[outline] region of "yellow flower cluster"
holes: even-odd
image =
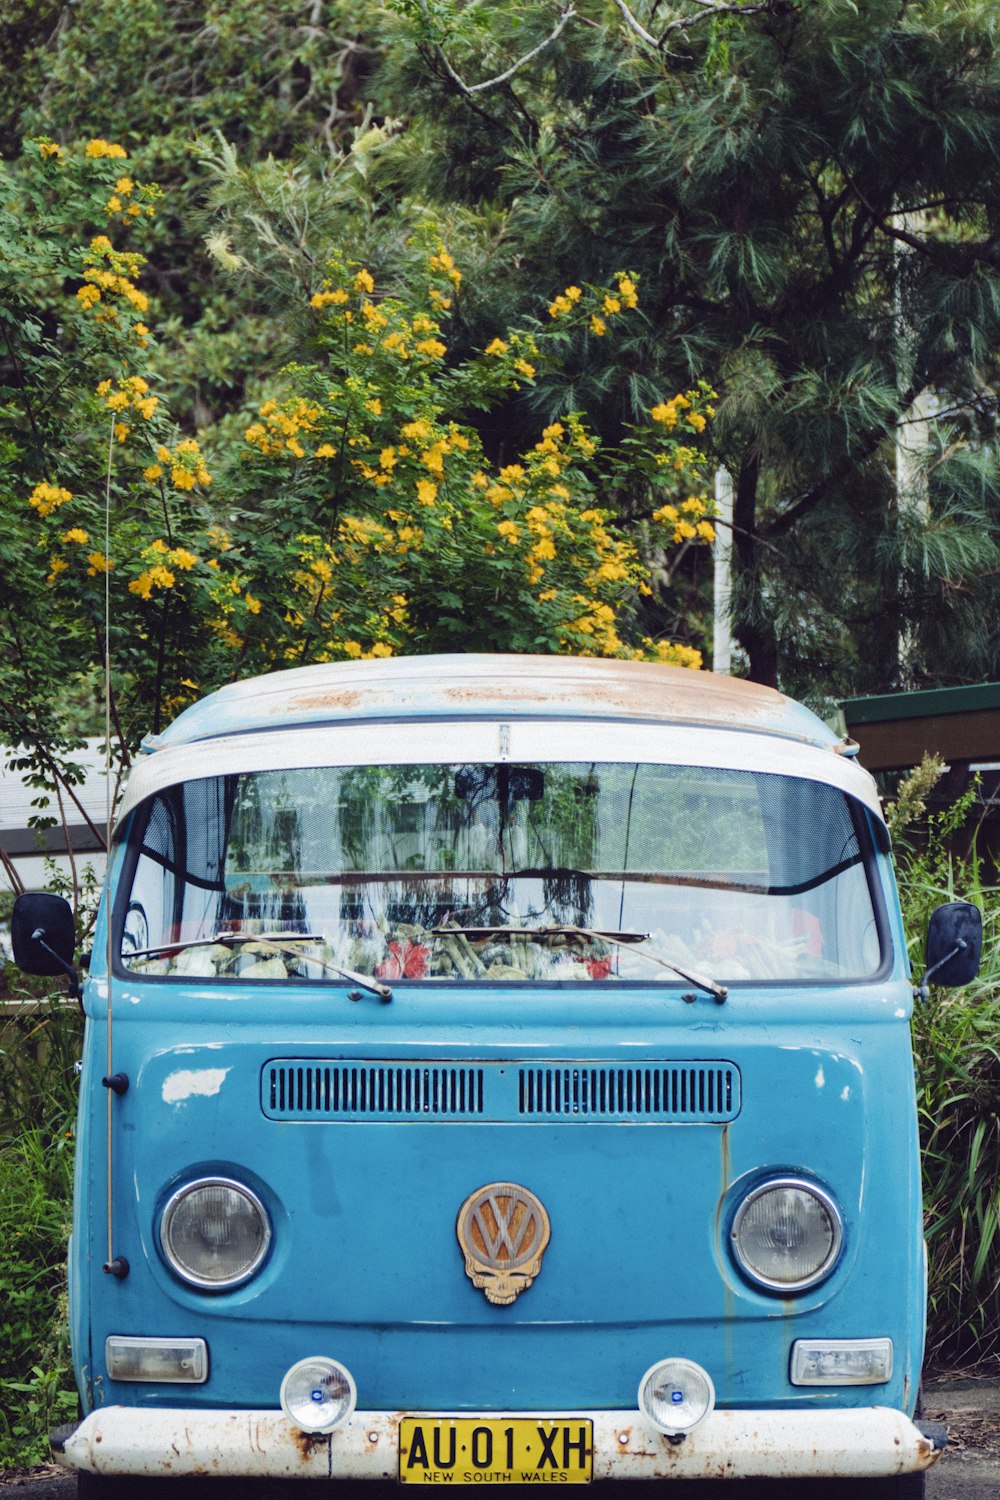
[[[128,154],[122,146],[116,143],[110,143],[102,139],[93,139],[86,144],[85,151],[86,157],[94,159],[106,158],[113,159],[126,159]]]
[[[643,637],[642,650],[636,649],[626,654],[632,659],[643,659],[699,671],[703,665],[702,653],[695,648],[661,639],[656,641],[649,637]]]
[[[73,496],[70,491],[62,487],[50,485],[46,483],[40,483],[34,487],[28,502],[44,519],[61,506],[72,500]]]
[[[188,572],[194,568],[198,560],[195,554],[182,547],[171,548],[163,539],[157,539],[141,553],[143,558],[149,564],[128,586],[130,592],[145,600],[150,600],[154,589],[167,590],[174,587],[178,572]]]
[[[221,571],[218,558],[206,558],[206,565],[213,570],[207,593],[218,612],[205,622],[221,644],[234,651],[242,650],[246,639],[235,627],[234,621],[246,627],[250,625],[250,617],[260,614],[262,607],[261,602],[250,593],[243,577],[231,571]],[[197,558],[183,549],[172,549],[164,558],[171,568],[183,570],[197,562]],[[210,541],[222,551],[231,550],[228,535],[223,528],[210,527],[206,533]]]
[[[372,518],[347,516],[339,523],[338,534],[346,549],[345,553],[352,562],[356,562],[364,550],[370,549],[376,553],[384,553],[392,549],[392,536],[390,530]]]
[[[694,541],[712,542],[715,538],[715,528],[707,518],[713,511],[712,503],[704,496],[690,496],[678,506],[666,504],[658,508],[652,515],[653,521],[664,525],[671,529],[671,540],[675,543]]]
[[[233,628],[229,620],[224,614],[208,620],[209,627],[221,642],[224,645],[235,651],[241,650],[244,644],[243,638]]]
[[[428,264],[429,270],[433,275],[446,278],[457,288],[461,284],[462,274],[457,268],[453,258],[443,245],[439,245],[437,253],[430,257]]]
[[[107,237],[102,235],[94,238],[85,257],[84,285],[76,292],[77,299],[87,313],[99,307],[96,317],[100,321],[116,325],[121,322],[121,313],[127,304],[128,310],[127,318],[140,345],[144,348],[149,329],[142,323],[132,323],[133,315],[147,311],[149,298],[135,284],[134,280],[145,263],[144,257],[136,253],[115,251]]]
[[[583,294],[582,289],[576,285],[567,286],[563,293],[556,296],[548,308],[549,316],[555,319],[569,315],[580,300]]]
[[[496,337],[485,347],[484,355],[491,359],[503,360],[510,355],[509,368],[526,379],[533,379],[536,373],[536,368],[525,355],[537,357],[538,349],[536,341],[529,335],[511,333],[507,339]],[[519,389],[515,382],[514,388]]]
[[[596,564],[586,579],[587,586],[597,591],[602,584],[634,584],[638,577],[638,556],[632,544],[624,540],[615,538],[608,529],[610,512],[594,508],[588,508],[580,513],[579,521],[589,528],[588,537],[589,550],[596,556]]]
[[[620,271],[615,273],[619,297],[626,308],[633,309],[637,306],[638,301],[637,286],[637,277],[629,273]]]
[[[714,416],[714,408],[706,405],[704,414],[693,407],[692,402],[698,393],[691,391],[686,394],[680,393],[669,400],[652,408],[650,414],[655,422],[664,426],[668,431],[672,431],[683,417],[685,425],[691,430],[699,434],[705,430],[707,419]]]
[[[583,289],[575,284],[566,287],[563,292],[555,297],[548,307],[548,315],[554,319],[566,318],[580,307],[581,315],[587,316],[591,332],[599,337],[606,333],[608,320],[622,313],[623,309],[635,309],[638,301],[637,285],[638,277],[633,273],[618,270],[614,275],[614,288],[603,293],[592,290],[586,297]]]
[[[312,295],[309,305],[316,310],[321,311],[326,307],[332,305],[343,305],[348,303],[350,299],[347,291],[342,288],[326,289]]]
[[[584,641],[575,643],[580,654],[587,655],[617,656],[623,651],[623,643],[617,631],[615,611],[610,604],[578,593],[573,599],[576,604],[583,606],[582,612],[563,627],[562,634],[566,637],[582,637]]]
[[[111,379],[105,379],[95,388],[109,410],[120,415],[130,410],[137,412],[143,420],[150,422],[159,404],[159,398],[149,394],[149,383],[140,376],[129,376],[116,385]],[[127,439],[130,429],[127,423],[119,420],[114,427],[116,440],[121,443]]]
[[[62,159],[62,147],[48,138],[43,138],[38,141],[39,152],[43,160],[54,160],[58,161]]]
[[[73,499],[72,492],[62,487],[43,483],[35,486],[28,503],[45,519],[60,507]],[[101,551],[95,550],[86,555],[87,573],[91,577],[110,572],[113,566],[113,561]],[[77,525],[67,529],[61,536],[62,543],[82,547],[89,544],[90,538],[86,530]],[[53,585],[70,566],[66,559],[52,554],[47,582]]]
[[[144,477],[151,482],[157,482],[168,469],[172,486],[179,491],[192,491],[196,485],[207,487],[211,484],[211,476],[206,467],[199,443],[194,438],[179,441],[172,450],[163,445],[158,447],[156,455],[158,462],[144,469]]]
[[[105,203],[105,210],[109,217],[120,217],[122,222],[127,223],[143,216],[153,217],[155,210],[148,202],[144,210],[136,197],[137,185],[129,176],[122,176],[116,180],[114,191]]]
[[[293,398],[280,403],[273,399],[265,401],[259,408],[259,414],[263,421],[253,423],[244,432],[245,441],[266,456],[275,456],[287,452],[297,459],[309,457],[302,441],[303,435],[315,433],[322,413],[319,406],[302,398]],[[333,457],[336,451],[330,444],[324,444],[313,451],[313,457]]]
[[[348,636],[343,627],[343,610],[336,595],[337,570],[356,561],[370,545],[378,552],[395,550],[388,530],[375,522],[348,516],[340,528],[340,545],[335,549],[318,535],[300,534],[297,538],[300,566],[292,576],[299,600],[287,609],[284,618],[293,631],[299,631],[307,619],[319,625],[326,642],[315,651],[314,659],[320,661],[343,659],[374,659],[393,656],[409,622],[407,597],[400,593],[392,593],[386,602],[367,612],[364,622],[364,637],[372,643],[366,648],[356,637]],[[300,649],[293,641],[286,645],[281,654],[288,660],[297,659]]]
[[[347,267],[331,262],[333,274],[325,279],[322,289],[310,295],[310,307],[319,312],[332,314],[332,318],[342,325],[354,325],[359,335],[351,348],[352,355],[370,359],[390,356],[393,362],[405,365],[412,361],[436,363],[445,357],[447,350],[438,321],[421,310],[415,313],[397,298],[372,299],[375,289],[374,278],[366,268],[360,267],[351,275]],[[445,278],[451,286],[462,278],[450,255],[443,249],[430,258],[432,273]],[[452,303],[433,287],[427,294],[432,305],[438,312],[446,310]],[[376,415],[381,414],[381,406],[365,401],[366,407]]]
[[[547,570],[559,563],[560,551],[570,558],[577,577],[588,587],[598,590],[612,582],[621,583],[632,581],[636,566],[635,549],[614,539],[605,525],[607,513],[590,510],[579,514],[571,504],[574,490],[565,482],[571,466],[594,455],[596,445],[577,416],[546,426],[540,439],[521,461],[502,467],[493,483],[480,469],[468,477],[471,488],[485,493],[486,500],[502,513],[494,528],[502,544],[516,549],[522,545],[526,580],[533,589],[547,580]],[[547,588],[535,596],[542,602],[556,595]],[[588,573],[584,557],[597,559]]]

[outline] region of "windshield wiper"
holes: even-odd
[[[589,939],[610,942],[618,946],[638,945],[648,941],[650,934],[619,931],[604,931],[566,924],[527,928],[516,928],[500,926],[470,927],[448,926],[432,929],[432,936],[443,936],[460,933],[467,937],[486,937],[507,934],[520,937],[541,938],[560,935],[585,937]],[[704,976],[663,959],[640,947],[636,948],[640,956],[669,970],[712,996],[718,1005],[724,1003],[728,996],[728,988]]]
[[[392,991],[390,987],[316,955],[299,951],[295,944],[326,941],[323,935],[291,933],[272,934],[246,934],[223,932],[209,937],[159,945],[155,947],[121,954],[124,960],[167,954],[177,954],[188,949],[219,944],[225,946],[254,942],[268,945],[276,951],[303,961],[311,962],[375,995],[385,1004],[392,999]]]
[[[484,937],[507,934],[515,936],[543,937],[561,935],[577,935],[611,941],[623,944],[648,940],[649,934],[615,930],[601,931],[564,924],[533,927],[516,927],[499,925],[483,926],[442,926],[431,929],[432,936],[442,936],[458,933],[473,937]]]

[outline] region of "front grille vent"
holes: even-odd
[[[261,1074],[261,1107],[266,1117],[278,1120],[338,1121],[469,1121],[526,1123],[600,1121],[612,1124],[725,1123],[740,1114],[741,1084],[739,1069],[729,1061],[654,1061],[624,1065],[578,1061],[560,1064],[498,1063],[466,1064],[279,1059],[266,1063]]]
[[[576,1117],[672,1121],[724,1121],[733,1119],[739,1108],[738,1071],[729,1063],[703,1063],[614,1066],[533,1067],[520,1069],[520,1114],[550,1119]]]
[[[274,1118],[349,1119],[428,1118],[474,1119],[483,1116],[483,1068],[456,1066],[426,1066],[410,1064],[310,1062],[292,1060],[267,1064],[263,1076],[264,1114]]]

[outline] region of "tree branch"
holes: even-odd
[[[879,230],[888,237],[906,245],[936,264],[942,264],[931,243],[892,222],[892,215],[886,215],[871,204],[858,185],[841,165],[841,170],[848,185],[872,220],[873,227]],[[992,236],[973,248],[969,264],[975,265],[987,256],[997,244],[997,236]],[[898,216],[903,210],[895,210]]]
[[[24,883],[6,850],[0,844],[0,862],[15,895],[23,894],[26,889]]]
[[[769,12],[781,12],[792,8],[786,0],[762,0],[756,4],[726,3],[722,0],[689,0],[689,3],[699,5],[702,9],[695,14],[676,18],[665,26],[659,38],[652,35],[638,20],[624,0],[614,0],[627,23],[644,42],[658,50],[663,49],[667,38],[673,32],[684,30],[706,18],[730,15],[746,16]]]
[[[576,14],[572,3],[561,12],[558,23],[549,35],[502,73],[490,79],[471,85],[467,84],[455,70],[440,46],[435,43],[435,49],[448,75],[463,94],[468,97],[506,82],[521,68],[551,45],[559,36],[569,22]],[[421,9],[428,22],[426,0],[421,0]]]

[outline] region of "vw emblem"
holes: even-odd
[[[465,1200],[458,1214],[456,1232],[465,1260],[466,1273],[492,1304],[509,1305],[530,1286],[540,1270],[542,1258],[550,1238],[549,1218],[541,1202],[531,1191],[520,1185],[506,1182],[494,1182],[478,1189]]]

